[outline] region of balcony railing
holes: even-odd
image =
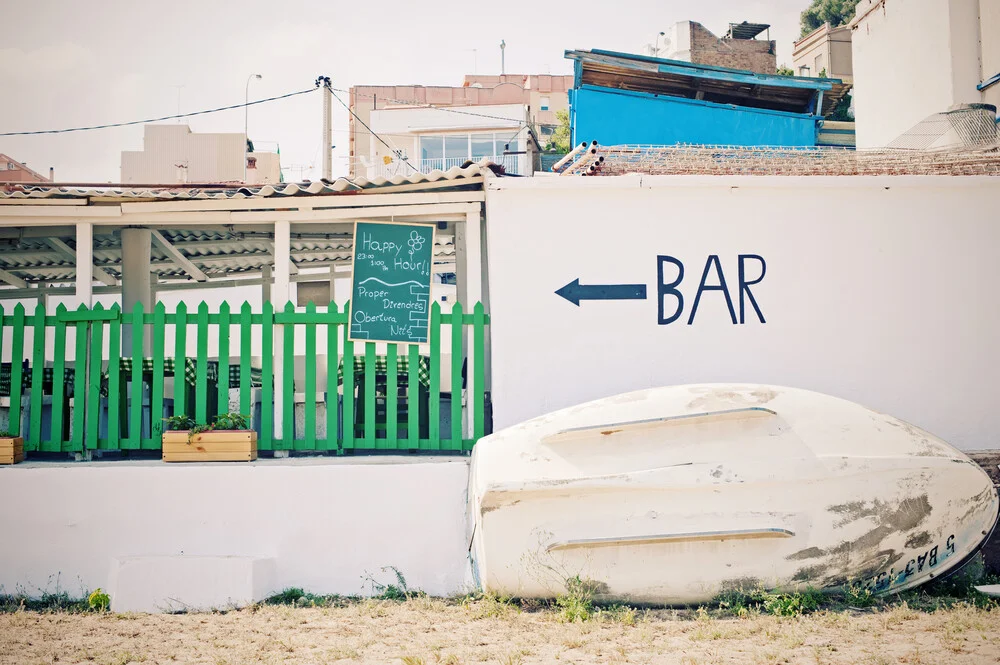
[[[392,178],[397,175],[407,176],[416,172],[427,173],[436,170],[446,171],[454,167],[460,167],[471,159],[467,158],[434,158],[432,159],[411,159],[404,161],[395,161],[389,164],[375,164],[367,168],[367,178],[372,179],[378,177]],[[505,154],[474,158],[470,161],[478,162],[485,159],[504,167],[506,173],[514,175],[526,175],[521,167],[521,160],[524,155],[516,154]]]

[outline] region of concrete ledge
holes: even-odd
[[[108,591],[111,598],[111,610],[118,612],[145,612],[202,611],[216,609],[235,609],[262,600],[275,591],[275,563],[273,559],[238,556],[143,556],[114,558],[109,576]]]
[[[71,594],[100,587],[109,590],[111,563],[139,557],[178,557],[185,566],[189,558],[244,557],[274,560],[273,586],[266,593],[296,586],[320,594],[362,595],[373,592],[369,577],[383,584],[396,582],[390,566],[400,570],[410,587],[438,596],[465,591],[468,547],[465,534],[468,457],[426,457],[412,455],[344,458],[299,458],[238,463],[166,464],[157,460],[74,463],[31,462],[0,468],[0,506],[0,539],[18,546],[0,548],[0,594],[22,588],[32,595],[67,589]],[[115,606],[132,604],[127,577],[115,582],[123,594]],[[175,590],[155,593],[192,604],[181,592],[189,587],[179,582]],[[196,566],[175,575],[205,579]],[[119,578],[131,572],[119,563]],[[209,594],[207,603],[219,602],[221,597]]]

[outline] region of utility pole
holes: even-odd
[[[505,73],[505,40],[502,40],[500,44],[501,54],[501,74],[504,75]]]
[[[319,76],[316,81],[316,87],[322,86],[323,108],[323,130],[322,143],[323,156],[322,177],[328,180],[332,180],[332,124],[331,120],[332,108],[332,98],[331,81],[329,77],[325,76]]]

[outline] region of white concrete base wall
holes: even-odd
[[[380,569],[392,565],[404,575],[409,586],[437,596],[465,590],[467,561],[465,518],[468,459],[373,457],[369,458],[261,460],[245,464],[164,464],[158,461],[61,464],[31,462],[0,469],[0,593],[56,591],[55,584],[73,596],[100,587],[108,590],[114,560],[126,557],[249,557],[273,560],[273,588],[262,591],[266,594],[297,586],[314,593],[363,594],[372,592],[364,578],[369,574],[381,583],[395,582],[395,574]]]
[[[149,612],[202,611],[243,607],[265,599],[275,588],[273,559],[235,556],[215,556],[211,557],[179,555],[175,556],[123,557],[113,559],[107,590],[111,600],[110,609],[116,612]]]

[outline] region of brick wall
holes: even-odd
[[[774,74],[776,70],[775,41],[721,39],[700,24],[691,21],[691,37],[690,58],[692,63],[746,70],[766,74]]]

